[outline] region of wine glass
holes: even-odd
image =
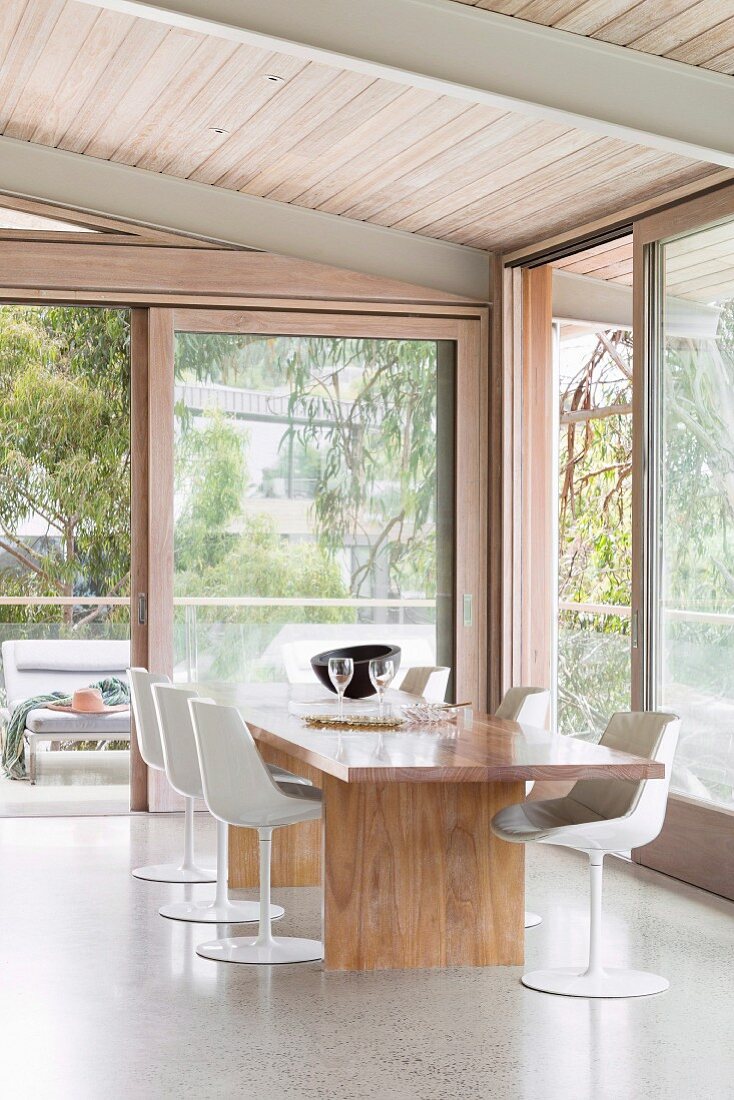
[[[343,697],[345,692],[353,677],[354,669],[353,658],[348,658],[333,657],[329,659],[328,666],[329,677],[339,699],[339,719],[343,718]]]
[[[394,661],[389,658],[377,658],[371,660],[369,664],[369,674],[370,680],[378,696],[379,704],[379,718],[383,718],[383,698],[385,692],[394,678],[395,672],[395,668]]]

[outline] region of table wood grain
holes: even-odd
[[[304,685],[259,685],[199,684],[201,694],[238,707],[255,739],[345,783],[408,782],[505,782],[601,778],[642,779],[664,777],[664,764],[476,712],[459,711],[457,723],[436,727],[412,725],[385,732],[307,728],[299,714],[337,709],[325,690]],[[393,711],[400,714],[400,706],[415,699],[396,691],[387,693]],[[375,712],[374,702],[348,702],[348,713]]]

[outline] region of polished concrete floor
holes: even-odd
[[[510,1100],[718,1100],[734,1096],[734,905],[621,861],[609,860],[606,895],[609,962],[652,969],[670,978],[671,990],[651,999],[591,1002],[550,996],[522,988],[516,968],[326,975],[318,963],[267,969],[208,962],[195,956],[194,945],[213,936],[210,928],[163,920],[156,908],[167,899],[206,895],[211,888],[152,884],[131,878],[130,866],[167,859],[177,852],[182,822],[177,816],[133,817],[0,820],[0,1044],[0,1094],[10,1100],[103,1100],[163,1098],[294,1098],[312,1100],[503,1098]],[[542,926],[527,933],[528,966],[581,962],[585,951],[585,864],[575,853],[548,849],[528,853],[528,904],[546,917]],[[319,935],[319,892],[293,889],[274,892],[287,911],[281,932],[310,936]],[[196,823],[203,855],[213,852],[214,834],[209,817],[199,813]]]
[[[130,802],[129,777],[129,750],[88,750],[46,751],[49,746],[43,745],[37,755],[37,782],[33,785],[27,780],[11,780],[0,770],[0,817],[61,816],[128,814]]]

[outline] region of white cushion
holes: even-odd
[[[128,641],[106,640],[51,640],[47,641],[16,641],[13,650],[13,659],[17,670],[88,671],[101,674],[124,671],[130,664],[130,646]]]
[[[31,710],[26,720],[26,728],[34,733],[67,735],[89,733],[89,739],[128,739],[130,732],[130,711],[124,711],[108,714],[85,716],[55,711],[45,708]]]
[[[11,640],[2,643],[3,672],[8,706],[11,710],[21,702],[33,696],[58,691],[71,695],[76,688],[85,687],[112,674],[126,682],[129,659],[129,641],[78,641],[74,640],[24,641]]]

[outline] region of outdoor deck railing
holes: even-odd
[[[194,680],[198,679],[199,639],[198,609],[225,608],[229,610],[236,608],[301,608],[305,607],[331,609],[337,608],[368,609],[396,609],[400,612],[398,623],[405,622],[404,611],[410,608],[434,609],[436,605],[436,599],[347,597],[343,598],[315,597],[257,597],[253,596],[227,597],[178,596],[173,599],[174,608],[184,608],[184,656],[188,679]],[[131,598],[122,596],[99,597],[89,596],[0,596],[0,610],[3,606],[26,607],[76,607],[81,608],[132,607]],[[73,629],[73,624],[65,624]]]
[[[370,598],[356,597],[334,598],[308,597],[256,597],[252,596],[230,597],[173,597],[174,607],[194,608],[201,607],[279,607],[370,608],[436,608],[436,599],[406,598]],[[131,599],[127,597],[0,596],[0,606],[59,606],[96,607],[131,606]],[[663,608],[663,614],[671,618],[713,625],[734,626],[734,613],[720,613],[671,608]],[[558,610],[604,616],[631,617],[631,608],[627,605],[621,605],[559,601]]]

